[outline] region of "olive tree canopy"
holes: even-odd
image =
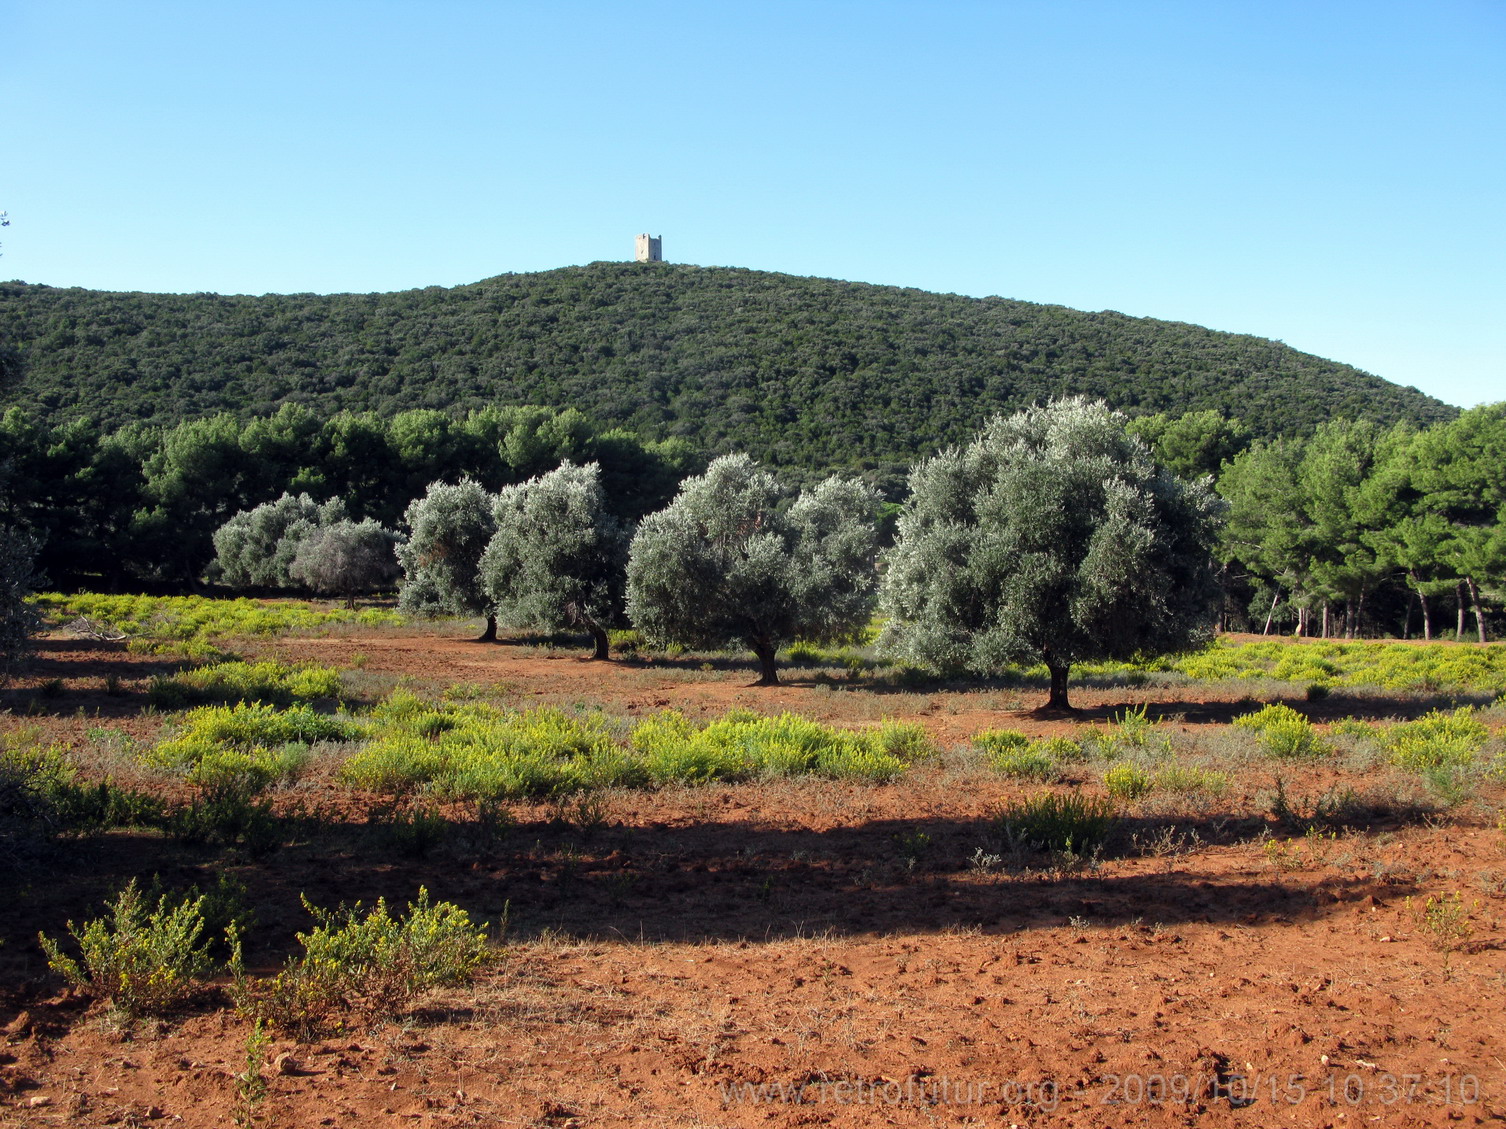
[[[410,535],[396,550],[403,574],[399,603],[407,611],[485,616],[487,624],[482,641],[496,640],[496,620],[494,604],[482,586],[479,573],[481,558],[497,527],[493,513],[494,496],[469,477],[456,484],[432,482],[424,497],[413,500],[404,516]]]
[[[343,520],[312,531],[301,542],[289,571],[290,576],[317,592],[335,594],[345,598],[349,607],[354,608],[355,595],[389,586],[401,573],[395,555],[396,535],[369,518],[359,523]]]
[[[1102,404],[1075,397],[991,421],[973,443],[918,464],[911,474],[911,496],[899,519],[896,544],[886,557],[881,609],[890,617],[880,643],[898,657],[935,668],[993,672],[1013,663],[1043,661],[1052,675],[1048,707],[1068,709],[1067,677],[1073,663],[1168,653],[1195,647],[1211,635],[1217,595],[1211,556],[1222,508],[1205,480],[1189,483],[1154,463],[1143,443],[1125,433],[1125,418]]]
[[[317,503],[307,494],[284,493],[279,499],[236,513],[212,534],[216,557],[210,568],[210,577],[232,587],[295,587],[298,582],[289,572],[303,539],[315,530],[346,518],[344,502],[338,498],[322,504]]]
[[[481,583],[501,619],[512,626],[557,629],[571,627],[587,630],[593,638],[595,660],[608,658],[607,628],[622,622],[628,531],[608,510],[599,465],[579,466],[566,462],[557,469],[518,485],[504,487],[496,497],[493,508],[496,530],[483,556],[480,567]]]
[[[879,495],[862,483],[833,477],[803,493],[790,505],[775,478],[743,454],[715,459],[704,475],[687,479],[672,504],[644,520],[632,542],[627,573],[627,607],[633,625],[653,640],[714,649],[741,643],[760,659],[761,686],[778,683],[775,655],[780,644],[799,638],[825,639],[848,633],[868,622],[876,580],[873,568]]]

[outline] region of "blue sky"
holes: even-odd
[[[1107,0],[739,3],[234,2],[184,3],[0,0],[0,208],[9,212],[0,276],[56,285],[144,291],[304,292],[396,290],[631,256],[635,232],[663,233],[666,258],[1114,310],[1272,337],[1464,405],[1506,398],[1506,9],[1502,0],[1283,2]]]

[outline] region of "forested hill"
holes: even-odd
[[[708,451],[735,446],[780,463],[823,465],[905,458],[969,436],[988,415],[1063,394],[1087,393],[1134,414],[1214,408],[1242,418],[1257,435],[1305,431],[1336,416],[1427,422],[1450,418],[1455,410],[1419,392],[1261,338],[1211,331],[1197,326],[994,298],[983,299],[738,269],[662,264],[600,263],[533,274],[501,276],[465,286],[380,294],[231,296],[119,293],[0,283],[0,406],[20,405],[47,419],[88,416],[109,427],[135,419],[165,422],[227,410],[250,417],[296,400],[325,415],[341,409],[389,412],[418,407],[468,409],[488,403],[575,406],[601,422],[623,424],[648,437],[682,435]]]

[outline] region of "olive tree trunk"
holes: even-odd
[[[1050,688],[1048,700],[1045,708],[1066,711],[1072,710],[1068,697],[1068,678],[1071,664],[1063,663],[1048,650],[1042,655],[1050,675]]]
[[[765,686],[779,685],[779,680],[776,659],[776,648],[772,640],[755,638],[749,640],[749,645],[759,660],[760,668],[760,677],[754,685]]]

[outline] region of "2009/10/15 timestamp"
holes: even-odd
[[[1447,1074],[1431,1077],[1423,1074],[1374,1072],[1311,1076],[1299,1073],[1261,1075],[1109,1074],[1101,1080],[1106,1088],[1099,1098],[1100,1104],[1181,1104],[1197,1098],[1225,1099],[1238,1108],[1264,1100],[1274,1105],[1297,1105],[1308,1100],[1326,1100],[1329,1104],[1356,1106],[1370,1102],[1388,1105],[1419,1103],[1466,1106],[1478,1104],[1483,1098],[1478,1078],[1471,1074]]]

